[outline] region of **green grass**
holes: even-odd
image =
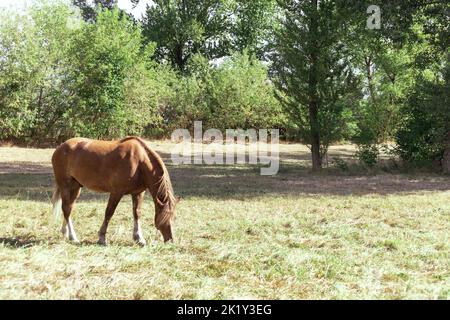
[[[59,235],[60,222],[52,218],[50,202],[53,180],[49,161],[52,150],[0,148],[0,299],[218,299],[252,298],[273,299],[448,299],[450,295],[450,178],[431,174],[416,175],[380,173],[376,174],[342,173],[330,167],[319,174],[312,174],[307,166],[308,155],[303,145],[281,145],[282,166],[279,175],[272,177],[260,176],[257,168],[249,166],[169,166],[175,190],[183,199],[177,209],[174,244],[164,245],[159,234],[155,240],[153,205],[148,196],[145,202],[143,228],[149,246],[141,248],[133,244],[131,200],[128,196],[122,200],[108,229],[109,247],[95,245],[106,204],[106,196],[83,190],[73,214],[75,228],[82,243],[78,246],[67,242]],[[350,145],[332,148],[332,155],[350,158],[354,150]],[[161,142],[152,145],[166,156],[171,147],[170,143]]]

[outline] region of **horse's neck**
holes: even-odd
[[[159,204],[162,205],[164,200],[162,199],[158,193],[159,188],[161,183],[159,181],[158,183],[151,185],[153,186],[148,187],[148,189],[153,198],[154,202]]]

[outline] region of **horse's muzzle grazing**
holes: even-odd
[[[162,233],[163,237],[165,243],[169,242],[173,242],[173,234],[171,222],[167,224],[163,224],[165,225],[159,227],[160,232]]]

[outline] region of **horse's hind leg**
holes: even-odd
[[[136,243],[142,246],[146,246],[146,242],[142,234],[141,225],[140,226],[141,209],[145,191],[144,192],[137,194],[132,195],[133,209],[134,220],[133,239]]]
[[[76,243],[79,242],[73,227],[72,221],[70,217],[73,207],[75,201],[78,197],[80,193],[80,186],[77,181],[73,181],[65,187],[61,188],[62,208],[64,216],[64,220],[63,225],[61,230],[64,235],[68,236],[69,240]]]
[[[102,245],[106,245],[106,235],[107,229],[109,222],[113,215],[115,210],[123,195],[121,194],[110,194],[108,204],[106,209],[105,216],[103,223],[98,233],[99,237],[98,243]]]

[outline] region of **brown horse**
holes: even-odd
[[[162,234],[165,242],[173,240],[172,229],[172,224],[175,213],[175,206],[178,201],[174,196],[169,174],[160,156],[141,139],[137,137],[128,137],[119,141],[102,141],[83,138],[73,138],[58,146],[53,155],[52,162],[56,184],[56,188],[52,198],[53,208],[55,215],[62,208],[64,220],[61,232],[73,242],[78,242],[70,217],[73,206],[80,193],[80,188],[85,187],[93,191],[110,193],[104,220],[99,232],[99,244],[106,244],[106,235],[108,224],[118,204],[123,196],[128,194],[132,195],[134,222],[133,238],[139,245],[145,245],[147,241],[143,238],[140,224],[141,208],[145,192],[148,189],[153,198],[155,207],[155,226]]]

